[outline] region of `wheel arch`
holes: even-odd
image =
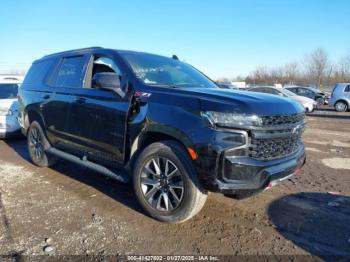
[[[190,153],[188,152],[188,148],[194,149],[194,146],[191,140],[184,133],[177,129],[168,127],[160,126],[153,126],[145,129],[142,133],[137,136],[131,144],[130,155],[128,159],[131,164],[138,154],[149,145],[156,142],[167,140],[176,141],[189,155],[191,157]]]
[[[36,109],[29,107],[30,108],[26,108],[25,112],[24,110],[24,115],[23,117],[24,121],[23,125],[24,124],[25,133],[27,133],[30,125],[33,121],[36,121],[40,123],[43,128],[44,128],[44,123],[41,115]]]
[[[339,102],[345,102],[347,105],[349,109],[349,107],[350,103],[348,103],[350,102],[345,99],[342,98],[337,100],[336,101],[334,104],[334,105]]]

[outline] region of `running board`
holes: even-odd
[[[126,183],[129,181],[129,177],[127,175],[123,174],[118,174],[103,166],[92,162],[87,160],[84,160],[80,158],[65,152],[59,150],[55,148],[52,147],[48,149],[47,148],[46,152],[53,155],[66,160],[95,171],[105,175],[113,179],[115,179],[121,182]]]

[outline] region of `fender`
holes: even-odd
[[[173,139],[179,142],[186,148],[191,147],[193,149],[194,145],[188,136],[182,131],[181,130],[174,127],[162,125],[162,124],[153,123],[150,125],[146,125],[140,133],[134,140],[131,147],[130,156],[130,160],[136,151],[137,152],[140,148],[142,148],[144,142],[148,137],[150,135],[156,135],[158,134],[160,138]],[[162,140],[163,139],[159,139],[157,141]],[[153,138],[155,139],[156,142],[157,138]]]
[[[45,124],[41,113],[36,106],[32,105],[28,105],[23,111],[22,114],[21,119],[22,117],[23,128],[26,134],[30,124],[30,122],[34,120],[34,119],[41,122],[45,127]]]

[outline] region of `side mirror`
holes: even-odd
[[[119,77],[116,73],[112,72],[104,72],[102,73],[98,73],[94,74],[92,81],[92,86],[95,88],[101,89],[110,90],[115,92],[122,97],[126,96],[125,95],[121,88],[120,78]]]

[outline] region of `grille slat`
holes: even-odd
[[[305,116],[304,112],[300,114],[284,115],[263,116],[261,117],[262,121],[262,126],[266,126],[265,127],[269,126],[273,126],[286,125],[295,124],[304,120]]]
[[[265,116],[261,117],[262,121],[262,127],[271,128],[267,131],[253,132],[249,149],[249,156],[255,159],[260,160],[269,160],[281,158],[291,154],[297,151],[301,142],[301,132],[297,134],[293,134],[292,130],[295,127],[300,126],[304,127],[304,122],[305,114],[301,114],[285,115],[281,115]],[[288,126],[292,129],[280,129],[284,126]],[[270,129],[276,126],[276,129]]]
[[[249,153],[250,157],[260,160],[269,160],[279,158],[294,153],[298,148],[300,139],[297,137],[289,137],[291,138],[269,139],[251,139],[251,145],[249,149]]]

